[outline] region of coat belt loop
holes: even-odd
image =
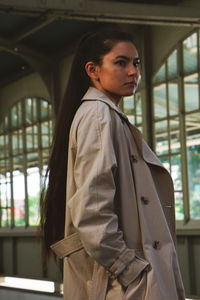
[[[55,243],[50,246],[54,253],[61,259],[73,253],[74,252],[79,250],[83,248],[83,246],[78,234],[79,233],[75,233]]]
[[[108,283],[108,279],[109,277],[104,267],[98,264],[99,263],[95,261],[94,264],[94,269],[92,279],[92,285],[91,289],[90,296],[89,300],[104,300],[106,299],[106,295]]]

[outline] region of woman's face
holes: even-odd
[[[94,85],[105,94],[117,105],[123,96],[129,96],[135,93],[140,75],[139,67],[140,61],[136,47],[130,42],[118,42],[112,49],[112,50],[103,57],[101,66],[95,66],[96,69],[95,78],[91,78]]]

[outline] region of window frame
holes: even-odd
[[[1,158],[2,161],[6,159],[9,161],[9,168],[3,172],[10,174],[11,208],[11,223],[4,227],[0,221],[0,234],[2,235],[7,234],[12,231],[12,235],[26,235],[35,234],[38,225],[30,225],[29,210],[29,200],[27,183],[28,179],[28,163],[27,158],[29,154],[33,153],[37,153],[34,164],[39,170],[40,181],[39,188],[41,193],[41,183],[43,175],[43,170],[44,162],[46,163],[48,159],[47,155],[44,156],[44,153],[49,152],[50,147],[52,139],[52,132],[54,117],[53,107],[50,101],[46,99],[39,97],[25,97],[15,102],[10,108],[7,114],[2,121],[3,125],[7,117],[8,121],[8,126],[7,131],[4,130],[3,135],[1,132],[1,136],[5,136],[8,135],[8,143],[9,153],[8,158],[2,157]],[[25,194],[24,203],[24,212],[25,210],[24,224],[21,226],[15,224],[14,210],[13,181],[13,174],[14,170],[13,161],[14,157],[18,157],[21,154],[23,158],[23,162],[19,169],[22,173],[24,177]],[[11,119],[11,115],[14,107],[18,111],[18,107],[21,107],[21,117],[22,121],[20,125],[16,127],[12,126]],[[18,136],[15,142],[19,146],[19,142],[18,135],[19,131],[22,131],[22,148],[20,153],[19,147],[16,152],[14,153],[12,145],[14,133]],[[42,125],[46,122],[48,122],[48,144],[45,148],[42,143]],[[26,119],[27,111],[25,105],[29,98],[31,102],[30,109],[31,123],[27,125]],[[32,137],[31,136],[31,141],[34,148],[27,150],[27,139],[26,132],[27,128],[30,128]],[[46,115],[44,119],[42,115],[42,111],[43,103],[45,103],[46,109],[45,113]],[[18,123],[19,118],[19,114],[16,113],[16,119]],[[34,136],[36,136],[37,144],[34,144],[35,140]],[[35,110],[34,112],[33,105],[35,102]],[[2,210],[0,208],[0,213]],[[2,214],[1,212],[0,218]]]
[[[163,60],[157,71],[152,78],[152,95],[154,95],[153,90],[154,88],[162,83],[166,83],[167,87],[167,116],[158,120],[155,120],[154,115],[154,97],[152,97],[152,107],[153,135],[153,149],[156,154],[155,133],[155,125],[157,121],[166,120],[168,123],[168,141],[170,136],[169,131],[169,121],[175,117],[179,116],[180,128],[180,141],[181,147],[180,151],[181,155],[182,175],[183,204],[183,212],[184,216],[183,220],[176,220],[177,233],[180,235],[190,234],[195,235],[200,235],[200,219],[191,219],[189,190],[188,175],[187,147],[186,140],[187,142],[186,129],[186,116],[196,112],[200,112],[200,44],[200,32],[198,29],[194,29],[178,42]],[[187,112],[185,109],[184,81],[184,78],[189,75],[196,74],[194,73],[198,73],[198,78],[199,104],[199,108],[192,111]],[[195,33],[197,33],[197,70],[185,73],[184,74],[183,61],[183,44],[186,39]],[[169,115],[169,105],[168,84],[173,81],[176,81],[178,84],[178,97],[179,101],[178,114],[173,116],[173,117]],[[177,52],[177,73],[176,77],[172,78],[168,78],[168,59],[176,48]],[[156,82],[155,79],[157,74],[164,64],[166,69],[166,78],[162,81]],[[170,149],[166,156],[170,158],[173,156]]]

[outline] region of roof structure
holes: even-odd
[[[199,26],[200,17],[198,10],[194,7],[185,5],[181,6],[186,1],[180,0],[128,0],[124,1],[120,0],[106,0],[102,1],[90,0],[31,0],[27,1],[23,0],[0,0],[0,87],[27,74],[35,70],[40,71],[45,70],[60,58],[72,53],[74,48],[74,44],[83,33],[89,30],[104,26],[104,24],[121,23],[127,24],[144,25]]]

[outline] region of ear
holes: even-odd
[[[93,82],[94,81],[98,81],[99,77],[98,79],[98,65],[94,64],[96,63],[91,62],[87,62],[85,66],[85,69],[87,74]]]

